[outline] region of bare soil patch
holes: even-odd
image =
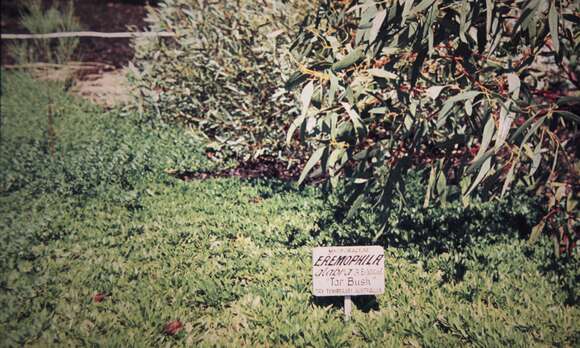
[[[76,81],[71,91],[75,94],[90,100],[99,105],[109,108],[118,105],[126,104],[130,101],[131,97],[129,90],[129,85],[127,81],[125,69],[116,69],[116,70],[101,72],[101,73],[85,75],[82,79]]]

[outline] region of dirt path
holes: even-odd
[[[97,104],[107,108],[128,103],[131,99],[130,92],[125,69],[115,69],[117,70],[103,72],[99,74],[86,75],[83,79],[77,80],[71,91],[73,93],[89,100]]]

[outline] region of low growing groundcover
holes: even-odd
[[[0,346],[102,345],[107,346],[339,346],[578,346],[580,313],[577,307],[577,256],[564,260],[554,260],[548,240],[529,246],[525,239],[499,234],[456,248],[430,253],[415,244],[403,246],[385,243],[385,292],[382,296],[356,298],[352,320],[344,323],[339,299],[315,299],[311,294],[311,247],[334,244],[332,226],[321,222],[334,214],[320,189],[314,187],[298,188],[294,184],[272,180],[247,180],[224,178],[185,182],[166,174],[166,170],[210,170],[217,165],[204,156],[202,140],[185,131],[169,127],[141,124],[134,113],[122,110],[104,111],[68,96],[59,85],[36,82],[25,75],[2,72],[0,228]],[[50,145],[47,135],[47,103],[54,104],[54,138]],[[167,323],[173,323],[174,330],[166,330]]]

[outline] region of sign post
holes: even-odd
[[[350,295],[348,295],[344,297],[344,307],[345,321],[347,321],[350,319],[352,307],[352,300]]]
[[[312,255],[313,295],[318,296],[344,296],[344,306],[345,320],[349,320],[351,314],[352,304],[351,296],[368,295],[376,295],[384,293],[384,249],[379,246],[351,246],[347,247],[322,247],[314,248]]]

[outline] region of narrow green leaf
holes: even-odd
[[[307,75],[300,72],[296,72],[287,80],[284,86],[286,90],[291,90],[302,83],[307,80]]]
[[[466,100],[464,104],[464,108],[466,115],[471,116],[472,116],[473,110],[473,105],[471,101],[472,100]]]
[[[404,26],[404,25],[412,7],[414,0],[405,0],[405,5],[404,3],[403,11],[401,15],[401,24],[400,22],[401,27]]]
[[[563,96],[565,97],[560,97],[556,102],[558,106],[567,105],[574,105],[580,103],[580,97],[574,96]]]
[[[311,102],[314,89],[314,85],[313,81],[310,81],[303,89],[301,93],[302,111],[302,115],[306,115],[307,112]]]
[[[507,173],[503,186],[502,185],[501,197],[503,197],[507,191],[508,191],[512,181],[513,181],[514,177],[514,171],[516,163],[513,163]]]
[[[428,184],[427,188],[424,202],[423,207],[426,208],[429,206],[430,199],[432,190],[436,179],[436,174],[435,165],[432,165],[430,172],[430,175],[428,180]]]
[[[378,108],[374,108],[368,111],[370,115],[371,114],[378,114],[383,115],[387,112],[387,108],[385,107],[376,107]]]
[[[431,86],[433,87],[429,87],[426,91],[426,93],[431,99],[436,100],[440,94],[443,89],[448,86]]]
[[[578,204],[578,199],[573,195],[569,195],[567,196],[566,207],[566,211],[569,213],[576,211]]]
[[[509,101],[501,108],[500,113],[499,125],[496,137],[495,144],[495,149],[497,150],[504,144],[507,137],[511,128],[513,122],[515,118],[515,114],[509,111],[510,106],[512,101]]]
[[[352,218],[365,201],[365,196],[364,194],[360,194],[353,203],[349,209],[348,213],[347,214],[347,218]]]
[[[495,124],[494,120],[492,116],[490,116],[484,128],[481,144],[477,154],[474,159],[474,161],[476,161],[482,157],[489,147],[492,138],[495,130]]]
[[[319,162],[323,155],[326,149],[326,146],[321,146],[315,151],[306,164],[302,172],[298,181],[299,186],[306,178],[315,165]]]
[[[510,136],[509,142],[512,143],[535,121],[534,117],[531,117],[528,119],[520,126],[518,128],[511,137]]]
[[[492,149],[490,149],[478,159],[472,162],[472,163],[468,168],[466,171],[466,173],[470,173],[474,171],[480,167],[486,160],[494,154],[494,150]]]
[[[517,100],[519,93],[521,82],[519,76],[515,73],[509,73],[508,75],[507,73],[508,88],[508,92],[511,93],[515,100],[516,98]]]
[[[341,102],[341,104],[349,116],[354,126],[355,131],[358,137],[362,136],[366,133],[366,129],[364,125],[362,123],[360,117],[356,111],[352,109],[350,105],[349,104],[345,102]]]
[[[386,70],[382,69],[374,69],[374,68],[368,70],[368,73],[373,76],[385,79],[396,79],[398,76],[395,74]]]
[[[358,47],[347,54],[344,58],[337,62],[333,64],[331,68],[335,72],[342,70],[351,66],[356,63],[364,56],[364,52],[362,48]]]
[[[521,144],[522,145],[526,144],[527,140],[534,134],[543,123],[547,116],[543,116],[534,123],[534,124],[526,134]]]
[[[409,14],[409,17],[411,17],[415,16],[419,13],[425,10],[431,6],[435,1],[436,0],[422,0],[417,6],[413,7]]]
[[[338,88],[339,82],[338,78],[335,74],[331,72],[330,75],[330,80],[329,99],[329,103],[330,105],[334,104],[334,102]]]
[[[553,112],[556,114],[558,114],[567,119],[575,123],[580,123],[580,116],[568,111],[558,110]]]
[[[345,149],[339,148],[337,148],[332,151],[329,157],[328,163],[328,167],[331,168],[333,168],[336,163],[340,158],[345,151]]]
[[[471,187],[466,194],[467,197],[477,186],[480,182],[484,179],[491,168],[491,158],[487,158],[481,167],[479,172]]]
[[[444,194],[447,190],[447,182],[444,171],[442,169],[439,173],[437,180],[436,188],[439,195],[444,196]]]
[[[302,124],[305,119],[305,115],[300,115],[302,116],[297,117],[293,123],[290,126],[286,135],[286,145],[290,145],[293,136],[298,127]]]
[[[437,123],[436,125],[438,129],[444,125],[447,118],[448,113],[450,112],[454,105],[453,103],[445,103],[440,111],[439,111],[437,119]]]
[[[479,91],[468,91],[466,92],[460,93],[446,100],[446,103],[456,103],[456,102],[468,99],[472,100],[476,97],[482,93]]]
[[[540,236],[545,226],[545,222],[542,220],[539,224],[535,225],[532,229],[531,235],[530,236],[528,242],[530,244],[534,243]]]
[[[442,108],[438,114],[437,121],[437,126],[438,128],[442,127],[445,123],[448,114],[456,103],[463,100],[472,100],[482,93],[478,91],[467,91],[454,96],[446,100]]]
[[[465,35],[467,31],[469,28],[469,24],[467,20],[467,17],[470,11],[469,10],[469,4],[467,0],[463,0],[461,6],[459,13],[459,23],[460,21],[459,30],[459,34],[460,38],[464,43],[468,43],[467,39]]]
[[[537,142],[539,143],[535,147],[532,159],[532,164],[529,175],[533,176],[539,167],[542,157],[542,151],[541,142]]]
[[[486,36],[488,40],[491,39],[491,29],[493,16],[494,4],[493,0],[486,0]]]
[[[550,6],[548,17],[550,32],[552,38],[553,48],[556,53],[559,53],[560,47],[558,32],[558,14],[555,1],[552,0]]]
[[[372,22],[372,25],[369,38],[369,43],[371,43],[375,41],[385,19],[387,13],[386,10],[381,10],[383,11],[378,12],[374,18]]]

